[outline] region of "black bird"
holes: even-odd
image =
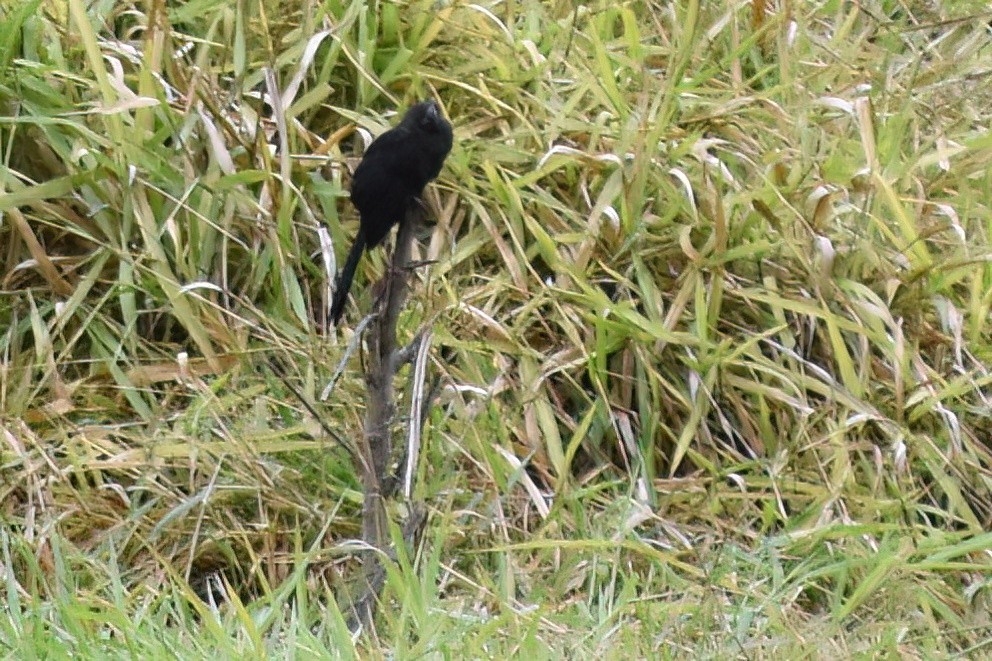
[[[337,283],[331,307],[330,316],[334,324],[338,323],[343,311],[357,265],[364,250],[369,250],[380,244],[394,225],[401,221],[412,205],[419,204],[419,198],[426,184],[437,177],[452,146],[453,136],[451,125],[443,116],[437,103],[428,99],[409,108],[399,125],[379,136],[367,149],[352,178],[351,197],[360,214],[360,226]]]

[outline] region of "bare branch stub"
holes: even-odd
[[[376,303],[377,315],[369,326],[368,357],[365,374],[367,397],[364,436],[358,444],[359,466],[364,493],[362,539],[372,548],[363,556],[363,574],[367,590],[355,603],[355,616],[366,625],[371,622],[376,600],[383,584],[384,573],[382,563],[383,554],[391,557],[386,506],[386,488],[393,449],[391,425],[395,412],[393,380],[397,369],[401,366],[396,331],[397,320],[406,300],[409,275],[409,267],[415,227],[424,211],[418,204],[411,208],[399,225],[394,252],[384,279],[383,294]]]

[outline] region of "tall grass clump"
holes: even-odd
[[[992,331],[992,139],[992,30],[986,3],[825,2],[482,2],[109,2],[0,0],[0,561],[6,602],[0,637],[11,655],[249,656],[640,657],[946,656],[987,654],[992,507]],[[410,299],[397,327],[407,342],[424,325],[432,330],[428,381],[439,384],[415,466],[412,498],[428,507],[423,539],[413,548],[397,542],[374,626],[352,636],[344,603],[355,588],[363,493],[348,455],[297,397],[301,395],[341,440],[362,433],[364,357],[354,332],[389,258],[373,252],[358,269],[357,305],[343,331],[325,327],[332,275],[358,223],[346,195],[355,158],[412,101],[437,97],[455,127],[455,147],[425,202],[437,224],[421,233]],[[397,431],[414,408],[398,382]],[[397,500],[388,514],[395,525],[410,505]]]

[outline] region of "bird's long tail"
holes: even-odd
[[[343,312],[358,263],[365,248],[366,241],[363,233],[360,229],[349,252],[343,269],[337,282],[330,312],[330,317],[333,324],[337,325]]]

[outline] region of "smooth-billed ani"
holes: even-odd
[[[379,136],[367,149],[352,178],[351,198],[360,215],[359,229],[337,283],[330,312],[331,319],[336,326],[341,317],[358,263],[363,252],[379,245],[393,226],[401,221],[412,205],[420,203],[419,198],[427,183],[437,177],[452,146],[453,137],[452,128],[434,101],[428,100],[412,106],[407,112],[399,125]]]

